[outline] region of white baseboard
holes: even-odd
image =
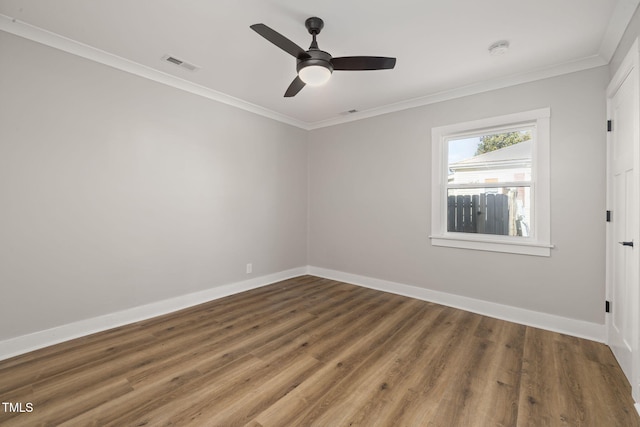
[[[436,303],[500,319],[605,343],[606,332],[605,325],[597,324],[495,303],[384,280],[312,266],[306,266],[292,269],[177,297],[100,316],[5,340],[0,342],[0,360],[83,336],[162,315],[199,304],[302,275],[309,274],[387,292]],[[640,403],[635,406],[640,414]]]
[[[604,325],[559,316],[471,298],[383,280],[312,266],[308,266],[308,274],[396,294],[449,306],[491,317],[578,337],[605,343],[606,329]]]
[[[307,274],[307,267],[301,267],[212,288],[206,290],[132,308],[125,310],[96,317],[9,339],[0,342],[0,360],[83,336],[162,315],[223,297],[253,289],[301,275]]]

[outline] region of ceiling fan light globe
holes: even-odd
[[[306,84],[312,86],[319,86],[325,84],[330,79],[332,72],[329,68],[321,65],[309,65],[299,70],[298,74],[301,80]]]

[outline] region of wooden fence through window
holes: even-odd
[[[478,195],[466,195],[448,196],[447,223],[447,229],[451,232],[481,233],[486,234],[509,235],[509,224],[510,220],[509,209],[509,196],[504,194],[492,194],[483,193]]]

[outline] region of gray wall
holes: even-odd
[[[359,121],[311,131],[309,138],[310,178],[309,265],[396,282],[596,323],[604,323],[603,305],[605,290],[605,125],[605,88],[608,81],[607,66]],[[434,247],[429,242],[431,211],[431,127],[534,109],[551,107],[551,238],[556,247],[549,258]]]
[[[308,265],[388,280],[591,322],[603,323],[605,249],[603,213],[605,206],[605,89],[608,79],[608,66],[308,132],[147,80],[1,32],[0,49],[7,59],[0,68],[0,318],[0,340],[250,278],[245,273],[245,263],[254,263],[254,277]],[[431,127],[543,107],[551,107],[552,241],[558,247],[546,258],[432,247],[430,243]]]
[[[307,158],[306,131],[141,78],[1,32],[0,47],[3,57],[0,75],[0,340],[233,282],[306,265],[307,223]],[[253,263],[253,276],[245,275],[245,263]]]

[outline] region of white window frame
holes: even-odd
[[[550,232],[550,107],[535,110],[432,128],[432,222],[430,239],[433,246],[438,246],[538,256],[550,256],[552,247]],[[453,136],[476,134],[501,128],[512,128],[519,126],[533,126],[534,140],[532,151],[531,192],[532,211],[531,216],[532,234],[526,237],[454,232],[447,232],[447,211],[448,142]]]

